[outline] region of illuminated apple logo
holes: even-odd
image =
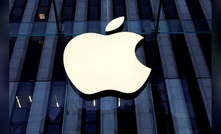
[[[143,37],[135,33],[129,32],[118,32],[113,34],[107,35],[103,35],[95,33],[88,33],[82,34],[70,40],[65,49],[63,57],[64,65],[67,74],[70,81],[78,91],[84,95],[88,96],[92,96],[96,94],[101,94],[119,96],[114,93],[119,93],[123,95],[132,94],[141,88],[146,81],[150,73],[151,69],[147,67],[140,63],[135,54],[135,48],[137,44]],[[106,33],[114,32],[118,28],[123,25],[124,17],[119,17],[109,22],[105,29]]]

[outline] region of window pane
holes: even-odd
[[[12,123],[22,123],[27,122],[28,119],[29,109],[25,109],[21,108],[23,109],[14,109],[14,111],[13,111],[11,119]]]
[[[40,36],[35,36],[37,37],[31,37],[29,42],[26,54],[24,63],[20,80],[23,81],[35,81],[37,76],[39,63],[40,62],[41,52],[43,44],[44,38]]]
[[[11,13],[10,20],[10,22],[20,22],[22,20],[23,12],[24,9],[22,8],[14,8]]]
[[[63,19],[66,20],[72,20],[74,15],[73,8],[71,7],[65,7],[63,10]]]
[[[24,8],[26,4],[27,0],[15,0],[14,6],[17,7],[23,7]]]
[[[60,134],[60,131],[59,133],[60,129],[59,131],[60,127],[59,125],[52,124],[54,125],[48,125],[48,127],[47,134]]]

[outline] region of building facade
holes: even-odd
[[[211,0],[94,0],[9,0],[10,23],[9,32],[10,49],[9,78],[9,100],[10,134],[61,134],[76,134],[80,133],[85,134],[129,134],[210,134],[212,126],[211,107],[211,35]],[[120,16],[125,16],[124,28],[123,31],[133,32],[141,35],[145,38],[140,41],[136,50],[136,55],[139,61],[152,69],[150,77],[142,92],[133,99],[124,99],[112,96],[101,97],[95,100],[86,100],[80,97],[71,87],[63,67],[63,52],[66,45],[72,38],[80,34],[90,32],[105,34],[105,27],[109,21]]]

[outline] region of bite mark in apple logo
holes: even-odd
[[[119,27],[123,25],[124,17],[118,17],[107,24],[105,31],[109,35],[103,35],[95,33],[87,33],[79,35],[69,41],[64,51],[63,57],[64,67],[70,82],[73,87],[83,98],[92,100],[99,97],[108,96],[114,96],[124,98],[131,95],[134,96],[134,94],[138,92],[146,82],[150,74],[151,69],[143,65],[137,58],[135,53],[135,49],[137,44],[143,37],[135,33],[129,32],[118,32]]]

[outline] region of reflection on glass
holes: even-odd
[[[119,107],[121,103],[120,102],[120,98],[118,98],[118,105]]]
[[[96,106],[96,100],[93,100],[93,106]]]
[[[12,110],[10,121],[10,133],[17,133],[21,134],[25,133],[28,120],[29,113],[31,105],[32,100],[31,98],[32,96],[35,83],[31,82],[20,82],[17,91],[17,93],[15,97],[14,106]]]
[[[60,134],[62,129],[62,123],[64,108],[64,103],[65,93],[66,85],[64,81],[58,81],[56,82],[52,82],[51,87],[50,93],[50,97],[48,105],[48,108],[46,116],[45,123],[44,133],[47,133]]]
[[[127,134],[131,133],[132,134],[136,134],[137,132],[136,120],[135,107],[133,98],[132,100],[127,100],[118,98],[118,103],[117,114],[117,118],[118,132],[121,134]]]
[[[21,106],[18,96],[16,96],[17,103],[19,107],[20,109],[21,107]]]
[[[30,104],[32,101],[32,99],[30,95],[29,94],[29,98]]]
[[[83,100],[82,118],[82,122],[81,129],[84,134],[95,134],[100,133],[100,103],[99,101],[101,100],[95,100],[89,101]]]
[[[58,102],[56,94],[55,96],[56,106],[59,107],[59,103]]]

